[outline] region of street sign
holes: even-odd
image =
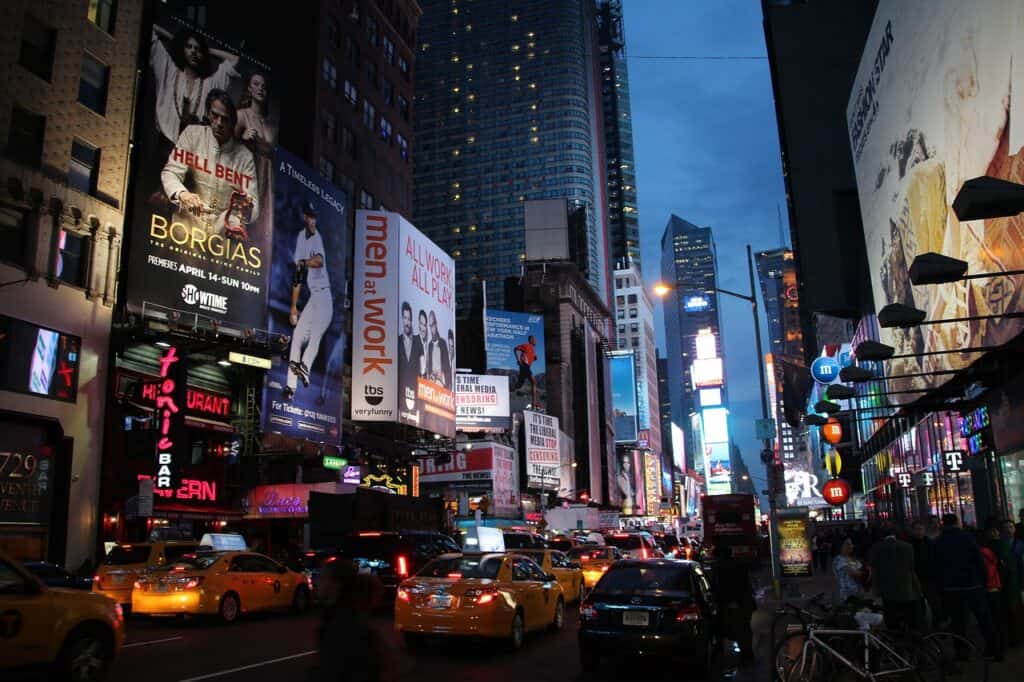
[[[347,461],[345,458],[336,456],[324,455],[322,464],[324,468],[337,470],[341,470],[347,465]]]
[[[774,419],[768,418],[770,419],[759,419],[755,420],[755,428],[757,440],[774,440],[776,436],[776,424]]]

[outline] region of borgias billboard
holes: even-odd
[[[217,35],[196,26],[159,3],[149,39],[148,62],[143,71],[139,113],[141,120],[130,245],[125,264],[127,271],[127,303],[132,310],[184,318],[195,314],[242,328],[264,328],[273,222],[273,158],[277,142],[278,87],[268,67]]]
[[[354,298],[351,416],[354,421],[397,422],[449,437],[455,435],[455,338],[454,261],[449,255],[396,212],[359,210],[356,215],[353,288]]]

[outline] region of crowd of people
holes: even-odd
[[[996,661],[1002,660],[1007,650],[1024,643],[1024,595],[1021,591],[1024,577],[1024,512],[1022,508],[1019,522],[991,518],[980,528],[963,528],[955,514],[912,521],[905,529],[890,523],[822,531],[812,537],[815,571],[822,575],[830,570],[836,579],[839,601],[848,604],[880,598],[886,627],[892,629],[907,628],[918,631],[943,629],[964,636],[972,616],[984,640],[986,656]]]

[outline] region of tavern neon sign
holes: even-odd
[[[175,489],[157,489],[154,484],[154,495],[167,499],[212,502],[217,502],[217,485],[215,481],[208,481],[189,479],[182,479],[179,486]],[[137,479],[142,480],[152,478],[145,475],[139,475]]]

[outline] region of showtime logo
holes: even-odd
[[[200,290],[194,284],[187,284],[182,289],[181,296],[184,302],[189,305],[197,306],[203,310],[223,314],[227,313],[228,305],[226,296],[211,293]]]

